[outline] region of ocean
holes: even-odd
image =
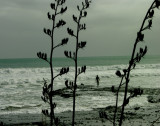
[[[49,66],[44,60],[38,59],[0,59],[0,114],[19,113],[41,113],[41,109],[49,107],[41,99],[43,83],[43,77],[49,82],[50,78],[50,71]],[[79,58],[78,65],[80,66],[85,65],[87,66],[87,70],[85,74],[81,74],[78,78],[78,85],[84,84],[86,86],[92,86],[96,89],[97,88],[103,89],[104,87],[118,86],[120,82],[120,78],[115,75],[116,70],[121,70],[127,68],[130,57],[128,56],[112,56],[108,57],[87,57]],[[154,89],[152,88],[160,89],[160,56],[147,56],[142,59],[141,63],[137,64],[136,68],[131,73],[130,81],[129,86],[134,88],[135,87],[147,88]],[[115,105],[115,94],[110,91],[103,90],[99,90],[91,91],[89,90],[85,91],[77,90],[78,95],[76,99],[76,111],[87,111],[96,108],[106,107],[110,105]],[[55,90],[60,89],[65,87],[64,80],[73,80],[74,74],[74,65],[72,60],[65,58],[54,58],[53,61],[54,67],[54,71],[55,75],[59,73],[60,68],[70,66],[70,72],[64,76],[56,78],[55,83]],[[55,96],[54,100],[57,104],[56,112],[72,111],[72,98],[66,98],[59,96]],[[139,105],[144,107],[150,104],[147,99],[148,95],[149,94],[145,94],[136,98],[135,98],[130,102],[128,106],[132,106]],[[98,88],[95,80],[97,74],[100,78],[100,84]],[[120,100],[119,104],[121,104],[123,93],[120,93]]]

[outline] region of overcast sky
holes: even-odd
[[[136,37],[136,34],[139,29],[146,12],[153,0],[92,0],[92,4],[88,10],[88,17],[82,22],[85,22],[88,30],[81,32],[81,39],[82,41],[86,40],[88,42],[86,48],[80,51],[80,56],[123,56],[131,54],[133,45]],[[51,26],[51,22],[48,20],[46,15],[48,11],[52,11],[49,5],[53,0],[0,0],[0,59],[9,58],[35,58],[38,51],[49,52],[50,48],[50,40],[48,36],[43,33],[43,28],[45,27],[49,28]],[[145,41],[141,46],[147,45],[149,50],[148,55],[159,55],[160,53],[160,10],[156,10],[154,17],[152,30],[147,30],[145,33]],[[68,11],[63,15],[59,17],[67,20],[67,25],[64,27],[56,31],[56,35],[55,39],[57,43],[64,37],[70,36],[66,33],[66,28],[70,27],[74,29],[74,23],[72,19],[72,14],[76,13],[76,6],[80,0],[67,0]],[[74,50],[74,39],[70,39],[70,42],[65,46],[58,49],[54,51],[54,56],[59,57],[63,56],[63,50]]]

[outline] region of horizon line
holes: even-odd
[[[118,56],[114,55],[113,56],[109,55],[111,56],[80,56],[77,58],[88,58],[101,57],[130,57],[130,55],[116,55]],[[0,58],[0,60],[6,60],[19,59],[40,59],[37,57],[27,57],[25,58],[21,57],[19,58]],[[144,57],[151,56],[160,56],[160,55],[156,54],[154,55],[147,55]],[[56,58],[67,58],[65,56],[63,57],[53,57]]]

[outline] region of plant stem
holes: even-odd
[[[120,126],[122,125],[122,122],[124,113],[125,103],[127,98],[128,86],[130,74],[131,69],[132,65],[133,64],[129,63],[128,72],[126,78],[125,92],[124,96],[124,100],[123,101],[121,115],[119,125]],[[155,0],[151,5],[146,14],[145,18],[144,18],[140,29],[139,32],[141,32],[144,26],[145,22],[145,21],[147,18],[148,14],[152,8],[155,2]],[[138,35],[135,41],[134,47],[132,53],[131,60],[130,60],[131,62],[134,58],[136,48],[138,41]]]
[[[54,84],[53,80],[54,81],[53,77],[54,79],[53,65],[52,61],[53,57],[54,44],[54,40],[53,35],[54,37],[55,23],[55,19],[54,17],[52,29],[51,40],[51,46],[50,59],[50,63],[51,77],[51,91],[53,91],[53,82]],[[54,109],[52,105],[53,103],[52,96],[50,96],[50,107],[51,111],[50,116],[50,126],[54,125],[53,124],[53,120],[55,120],[54,111]],[[56,16],[58,4],[57,5],[55,11],[55,16]]]
[[[115,109],[113,122],[113,126],[116,126],[116,117],[118,105],[118,100],[119,96],[118,98],[119,94],[119,91],[122,85],[123,79],[125,77],[122,77],[122,78],[117,91],[116,94],[116,104]]]
[[[79,15],[79,19],[77,25],[77,29],[76,42],[76,46],[75,59],[75,77],[74,84],[73,97],[73,109],[72,122],[72,126],[74,126],[75,120],[75,105],[76,107],[75,103],[76,99],[76,95],[77,81],[78,74],[77,71],[78,64],[77,63],[78,49],[79,35],[79,26],[81,17]]]

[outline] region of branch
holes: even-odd
[[[79,24],[79,31],[84,30],[86,30],[86,24],[85,23],[83,24]]]
[[[44,28],[43,30],[45,34],[46,34],[51,37],[52,37],[52,33],[50,29],[48,29]]]
[[[66,57],[74,60],[75,62],[75,57],[76,55],[74,51],[73,53],[70,51],[64,51],[64,53]]]
[[[47,58],[47,54],[46,53],[38,52],[37,55],[39,58],[44,60],[49,63],[48,59]]]
[[[145,35],[140,32],[143,30],[143,29],[145,22],[147,19],[148,15],[153,8],[153,6],[157,0],[155,0],[151,5],[147,12],[143,21],[140,29],[138,33],[137,34],[137,38],[136,38],[132,53],[131,60],[129,61],[133,61],[136,49],[137,44],[139,41],[143,41],[144,36]],[[129,80],[131,68],[133,64],[133,62],[130,62],[128,69],[128,72],[126,78],[126,82],[125,91],[123,103],[121,114],[119,124],[119,126],[123,125],[122,124],[123,117],[124,111],[125,106],[124,105],[127,99],[127,95],[128,87]]]
[[[59,74],[57,74],[57,75],[53,77],[53,80],[59,76],[61,75]]]
[[[61,68],[60,73],[55,76],[54,78],[53,76],[53,80],[57,77],[63,75],[63,74],[67,74],[69,71],[69,67],[65,68]]]
[[[60,43],[57,45],[53,47],[53,49],[58,48],[56,47],[62,46],[66,44],[67,44],[69,39],[67,38],[63,38],[65,39],[62,39],[61,43]]]
[[[78,68],[78,72],[77,76],[78,76],[82,73],[85,73],[86,71],[86,66],[82,66],[80,70],[80,68]]]
[[[70,81],[66,80],[65,83],[66,88],[70,89],[73,93],[74,90],[74,85],[73,81]],[[76,87],[77,89],[77,86]]]
[[[67,30],[68,34],[76,38],[78,37],[75,35],[73,30],[69,28],[67,28]]]
[[[56,15],[65,13],[67,11],[67,7],[63,8],[63,6],[61,9]]]
[[[54,28],[60,28],[60,27],[65,25],[67,23],[65,21],[61,19],[60,21],[59,19],[59,21]]]
[[[58,47],[61,46],[61,43],[53,47],[53,50]]]
[[[119,91],[121,87],[124,83],[122,84],[124,77],[124,75],[121,79],[118,89],[116,95],[116,104],[114,114],[113,125],[116,126],[116,118],[118,106],[118,103]]]

